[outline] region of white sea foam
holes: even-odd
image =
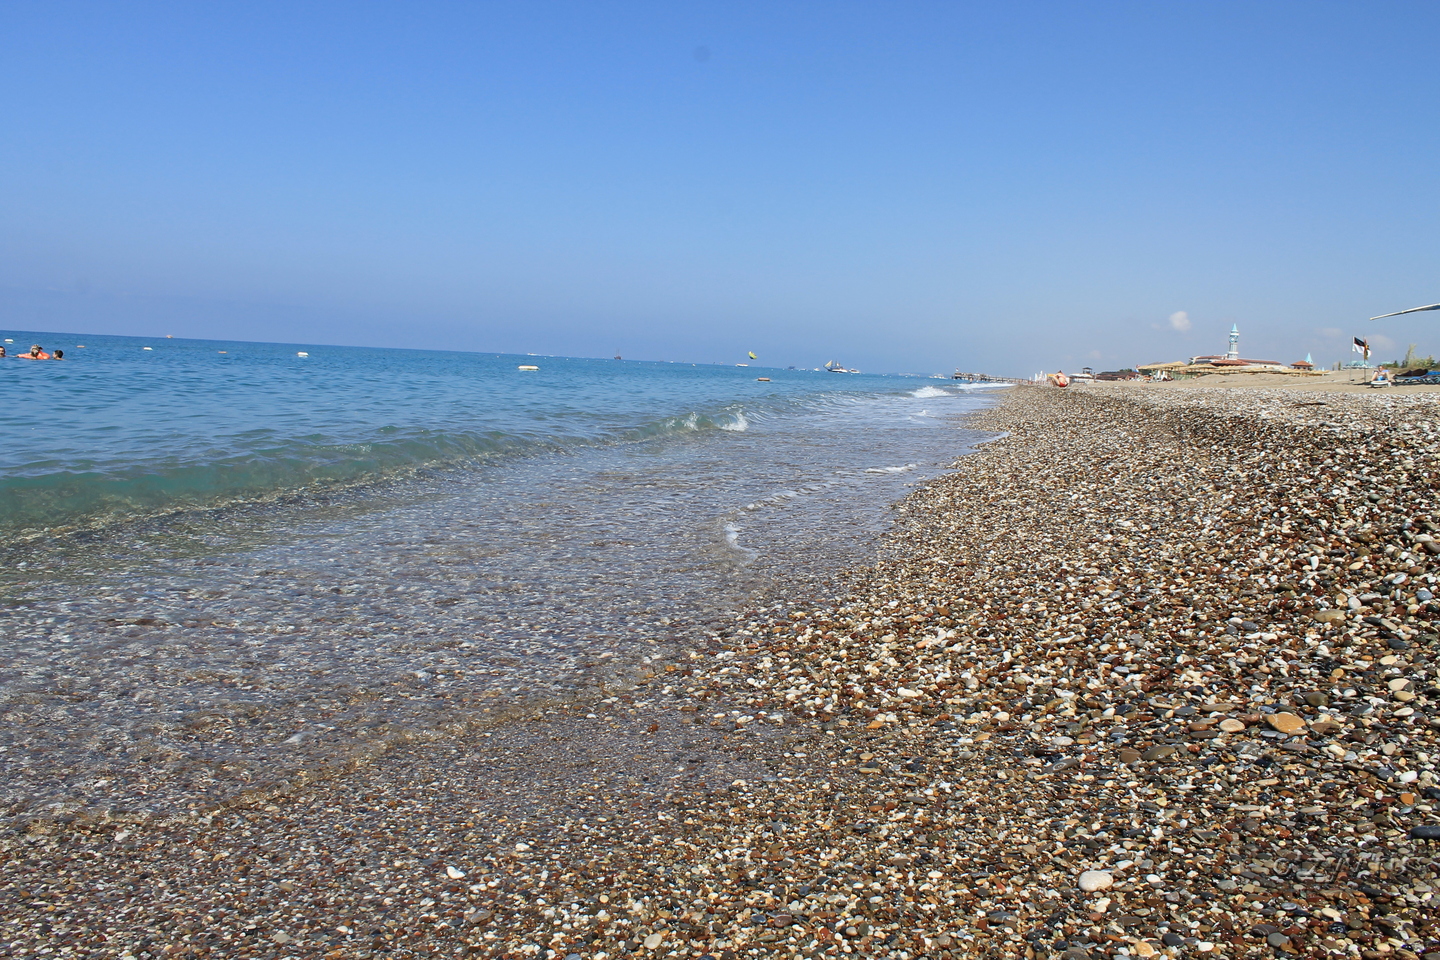
[[[757,551],[743,546],[739,543],[740,527],[733,523],[726,523],[724,528],[726,545],[736,552],[752,559],[757,556]]]
[[[942,397],[948,397],[953,395],[949,391],[927,385],[911,392],[911,396],[918,399]]]
[[[890,466],[882,467],[868,468],[863,472],[873,474],[896,474],[909,472],[916,469],[918,465],[916,462],[901,466]]]
[[[748,429],[749,422],[742,411],[734,415],[734,421],[727,423],[723,422],[717,425],[723,430],[738,432],[742,432]]]
[[[1007,389],[1013,385],[1007,382],[979,382],[977,383],[954,383],[954,389],[962,391],[977,391],[984,390]]]

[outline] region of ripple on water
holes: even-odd
[[[738,610],[764,592],[813,590],[838,568],[863,557],[907,484],[939,472],[973,436],[955,428],[915,429],[902,410],[888,410],[858,438],[853,423],[830,425],[845,438],[844,457],[814,423],[777,425],[553,456],[316,503],[301,501],[114,530],[33,554],[7,586],[20,603],[1,612],[9,656],[0,678],[0,805],[12,815],[149,812],[165,814],[208,808],[303,777],[333,772],[396,743],[499,722],[544,706],[624,688],[659,660],[705,646],[729,629]],[[916,464],[905,472],[867,473],[877,463]]]

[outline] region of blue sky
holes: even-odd
[[[1440,7],[1432,3],[423,3],[0,4],[0,325],[24,329],[363,344],[729,362],[754,349],[763,363],[813,365],[833,358],[871,370],[1032,372],[1042,368],[1121,365],[1223,351],[1230,324],[1239,323],[1246,355],[1341,360],[1352,333],[1440,354],[1440,313],[1366,325],[1366,316],[1440,299],[1440,177],[1436,177]]]

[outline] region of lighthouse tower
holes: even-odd
[[[1229,348],[1227,355],[1227,360],[1235,360],[1239,359],[1238,344],[1239,337],[1238,330],[1238,324],[1233,324],[1229,337]]]

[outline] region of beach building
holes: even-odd
[[[1229,348],[1226,354],[1190,357],[1187,366],[1206,365],[1221,368],[1236,369],[1241,368],[1287,370],[1287,365],[1277,361],[1241,357],[1239,351],[1239,341],[1238,324],[1232,326],[1229,338]]]
[[[1153,377],[1158,374],[1167,373],[1173,375],[1179,374],[1187,369],[1188,365],[1186,361],[1171,361],[1137,365],[1136,369],[1141,375]]]
[[[1179,377],[1215,374],[1262,372],[1305,373],[1313,371],[1313,363],[1307,355],[1306,361],[1299,361],[1294,364],[1286,364],[1278,361],[1243,357],[1240,353],[1238,323],[1230,330],[1228,348],[1226,354],[1193,356],[1187,360],[1142,365],[1137,368],[1140,372],[1153,376],[1166,374]]]

